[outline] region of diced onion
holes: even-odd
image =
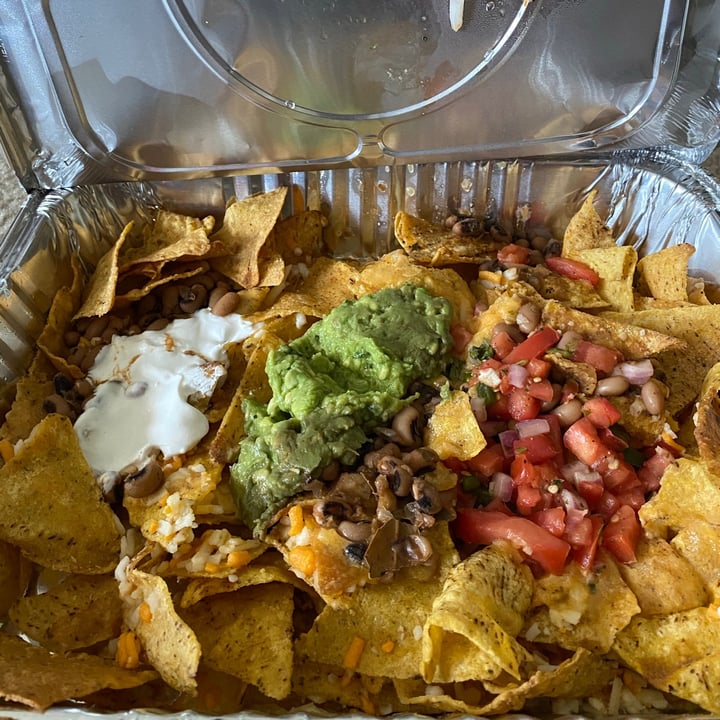
[[[580,482],[602,482],[602,476],[598,472],[593,470],[582,462],[577,460],[563,466],[560,471],[563,478],[571,482],[576,485]]]
[[[508,367],[508,381],[512,386],[520,388],[526,385],[529,375],[527,368],[518,364],[510,364]]]
[[[502,446],[505,457],[514,457],[514,442],[520,438],[516,430],[505,430],[498,435],[498,439]]]
[[[550,432],[550,425],[548,420],[541,418],[537,418],[528,420],[519,421],[516,426],[516,430],[519,438],[524,438]]]
[[[613,370],[612,375],[621,375],[627,379],[632,385],[643,385],[654,375],[654,369],[652,363],[648,358],[640,361],[626,361],[618,364]]]
[[[470,405],[473,413],[478,423],[484,423],[487,419],[487,410],[485,402],[483,398],[477,397],[470,397]]]
[[[489,487],[490,493],[496,498],[504,502],[508,502],[511,500],[513,491],[513,480],[511,476],[505,473],[499,472],[495,472],[490,480]]]
[[[561,503],[568,513],[572,511],[581,511],[583,515],[587,512],[588,508],[586,501],[576,493],[566,488],[562,488],[559,495]]]

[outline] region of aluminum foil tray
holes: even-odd
[[[561,233],[570,217],[591,190],[598,189],[598,206],[621,243],[632,243],[641,253],[681,242],[692,243],[698,249],[691,259],[690,272],[712,282],[720,282],[720,185],[695,166],[657,152],[634,152],[592,161],[455,162],[388,168],[314,171],[281,175],[244,176],[173,182],[122,183],[31,194],[0,246],[0,386],[7,389],[27,365],[55,291],[68,279],[70,255],[77,254],[91,265],[117,237],[125,223],[132,218],[149,219],[160,207],[188,213],[222,215],[227,200],[290,183],[302,190],[303,204],[326,210],[332,246],[337,256],[369,257],[396,248],[392,229],[394,213],[401,208],[439,222],[451,211],[467,211],[511,233],[526,237]],[[38,713],[0,706],[0,715],[23,720],[51,720],[117,717],[126,720],[151,717],[142,711],[99,715],[74,706]],[[315,715],[304,710],[283,717],[299,720]],[[248,720],[262,717],[256,713],[242,713],[237,717]],[[179,718],[197,717],[184,712]]]

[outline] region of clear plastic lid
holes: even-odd
[[[316,167],[377,166],[440,160],[545,156],[632,147],[673,146],[700,160],[720,136],[720,3],[707,0],[605,0],[601,2],[558,0],[251,0],[72,0],[4,0],[1,21],[0,129],[6,149],[26,187],[60,187],[104,181],[195,177]]]

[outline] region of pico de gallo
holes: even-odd
[[[574,561],[587,573],[593,568],[599,548],[603,548],[621,562],[633,562],[641,531],[638,513],[648,494],[658,489],[664,470],[681,451],[669,426],[652,444],[640,445],[623,429],[619,398],[627,398],[634,413],[663,416],[666,390],[649,359],[627,361],[618,350],[604,346],[572,330],[562,332],[540,323],[541,309],[530,301],[520,307],[516,323],[497,322],[489,339],[466,348],[470,373],[465,387],[488,446],[470,460],[445,459],[446,465],[460,476],[457,513],[453,526],[457,540],[470,546],[485,545],[499,539],[510,540],[540,572],[561,574],[568,562]]]

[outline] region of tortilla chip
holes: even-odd
[[[640,259],[638,263],[639,287],[643,294],[652,296],[657,299],[677,303],[688,302],[688,263],[690,258],[695,251],[695,247],[688,243],[680,243],[649,254]]]
[[[240,588],[271,583],[286,583],[308,594],[312,594],[312,588],[290,571],[279,553],[272,551],[263,555],[263,557],[241,568],[237,569],[232,578],[203,577],[190,580],[183,593],[180,602],[180,608],[188,608],[207,597],[228,592],[233,592]]]
[[[339,305],[345,300],[352,300],[357,298],[355,287],[361,274],[355,264],[329,258],[321,257],[314,261],[310,267],[307,275],[300,288],[300,293],[304,296],[312,298],[319,308],[324,309],[323,316]]]
[[[70,421],[64,416],[52,414],[45,417],[15,455],[0,470],[0,538],[18,546],[26,557],[44,567],[84,574],[102,574],[113,570],[119,559],[121,531],[118,519],[103,498],[96,480],[81,451]]]
[[[720,712],[720,697],[717,692],[720,682],[720,619],[717,612],[702,608],[655,618],[636,617],[627,628],[617,636],[613,649],[628,666],[640,674],[656,687],[698,704],[710,712]]]
[[[574,214],[564,232],[562,247],[562,256],[575,259],[582,260],[582,255],[587,249],[602,248],[611,248],[617,244],[610,230],[601,219],[594,206],[594,202],[598,192],[594,189],[587,197],[578,211]]]
[[[252,196],[242,200],[231,202],[226,209],[222,227],[210,239],[222,241],[228,252],[227,256],[212,260],[213,267],[235,281],[243,288],[253,288],[258,286],[261,276],[259,261],[261,250],[268,240],[279,217],[287,194],[287,187],[281,187],[266,193]]]
[[[175,609],[172,596],[164,579],[144,572],[134,567],[128,567],[126,573],[127,580],[134,588],[131,597],[123,598],[125,621],[134,630],[150,663],[170,686],[180,691],[195,694],[197,686],[195,678],[197,672],[201,654],[201,646],[195,634],[178,615]],[[151,616],[141,619],[136,615],[139,604],[144,604],[149,608]]]
[[[455,458],[464,461],[474,457],[487,446],[487,441],[479,427],[476,417],[471,407],[469,395],[461,391],[452,391],[449,398],[443,400],[438,404],[428,422],[425,432],[424,444],[436,453],[440,459]]]
[[[352,669],[362,674],[390,678],[408,678],[418,674],[422,659],[422,629],[430,613],[434,599],[439,593],[450,568],[456,564],[458,557],[449,535],[446,523],[437,523],[428,534],[440,563],[437,571],[421,567],[404,569],[394,576],[391,583],[360,586],[352,593],[352,603],[347,607],[326,606],[315,621],[312,628],[296,641],[297,662],[311,661],[342,668],[354,636],[365,642],[363,652]]]
[[[153,224],[148,226],[143,233],[140,244],[129,243],[123,248],[119,258],[120,272],[124,272],[136,264],[148,263],[155,264],[178,259],[185,256],[197,257],[202,256],[210,249],[208,235],[214,224],[214,219],[210,217],[200,219],[167,211],[160,210]]]
[[[395,236],[401,246],[414,262],[437,267],[461,263],[479,264],[489,259],[495,259],[498,250],[506,244],[507,240],[499,240],[488,234],[477,237],[462,237],[421,218],[400,211],[396,215],[394,221]]]
[[[637,360],[654,356],[669,350],[687,351],[687,346],[685,342],[669,333],[647,329],[631,321],[639,313],[604,313],[599,317],[566,307],[555,301],[550,300],[545,303],[542,315],[543,322],[560,331],[573,330],[597,343],[620,351],[626,360]]]
[[[293,586],[282,583],[266,583],[206,598],[183,611],[182,617],[195,632],[201,644],[204,662],[210,667],[234,676],[257,687],[268,697],[281,700],[289,694],[291,687],[293,656],[292,634],[293,626]]]
[[[582,648],[598,653],[606,653],[610,648],[616,635],[641,610],[634,594],[622,579],[617,563],[606,553],[600,551],[599,558],[602,563],[593,575],[585,575],[576,563],[569,564],[562,575],[547,575],[536,582],[532,604],[535,610],[527,616],[524,637],[536,642],[554,644],[572,651]]]
[[[6,616],[9,609],[18,599],[22,598],[26,591],[33,572],[33,565],[23,557],[18,547],[0,540],[0,616]]]
[[[423,632],[423,678],[429,682],[457,682],[467,680],[493,680],[504,672],[517,679],[521,679],[524,667],[531,664],[533,656],[514,639],[522,628],[525,612],[529,607],[533,589],[532,573],[512,548],[505,545],[493,545],[480,550],[452,569],[441,592],[435,599]]]
[[[24,440],[47,414],[43,407],[44,400],[55,392],[54,377],[56,370],[43,351],[37,351],[26,373],[21,376],[17,382],[15,397],[0,431],[0,435],[14,444],[19,440]]]
[[[424,288],[432,295],[448,299],[453,307],[454,321],[471,328],[476,300],[467,283],[456,271],[450,268],[429,268],[416,265],[399,250],[385,255],[362,268],[357,290],[358,296],[372,293],[386,287],[399,287],[409,282]]]
[[[73,281],[71,286],[64,286],[56,293],[43,330],[37,340],[37,346],[43,350],[57,370],[72,378],[77,379],[84,377],[84,373],[76,366],[69,363],[67,359],[70,351],[65,341],[65,336],[73,315],[78,308],[82,295],[84,280],[84,275],[77,256],[73,255],[71,263],[73,270]]]
[[[717,604],[720,599],[720,525],[715,525],[702,521],[689,522],[675,534],[670,543],[674,550],[689,562],[695,571],[702,577],[709,592],[712,596],[713,602]]]
[[[49,650],[59,652],[88,648],[97,643],[119,636],[122,622],[122,611],[117,582],[113,576],[93,576],[71,575],[45,593],[20,598],[10,610],[9,616],[14,625],[27,636]]]
[[[658,537],[667,539],[669,535],[698,522],[720,525],[720,478],[712,474],[703,461],[687,458],[680,458],[670,465],[665,471],[659,491],[639,509],[638,514],[646,532],[652,537]]]
[[[579,258],[599,275],[600,280],[596,288],[597,292],[612,308],[621,312],[628,312],[634,309],[634,298],[633,285],[635,269],[638,257],[636,250],[630,246],[615,246],[608,248],[593,248],[584,250]]]
[[[123,283],[124,277],[119,279],[116,289],[115,306],[123,306],[136,301],[148,295],[158,288],[185,279],[191,278],[205,273],[208,269],[201,265],[185,263],[179,264],[171,263],[166,266],[163,272],[154,277],[147,279],[136,287],[129,287]]]
[[[113,307],[115,299],[115,291],[119,273],[119,258],[125,242],[132,231],[134,223],[130,222],[126,225],[119,238],[108,252],[100,258],[85,290],[84,301],[73,319],[96,316],[106,315]]]
[[[521,710],[530,699],[541,697],[560,698],[584,698],[591,697],[608,684],[617,673],[617,669],[613,662],[580,648],[571,657],[554,666],[548,666],[538,670],[524,683],[503,689],[494,688],[498,693],[488,693],[470,682],[467,687],[461,683],[444,686],[432,686],[442,688],[441,694],[427,694],[425,682],[418,680],[394,680],[401,703],[408,705],[416,712],[431,713],[450,713],[475,717],[508,713]]]
[[[717,454],[720,447],[720,363],[716,363],[708,372],[702,385],[698,399],[695,423],[696,425],[694,433],[700,455],[711,473],[720,475],[720,459]]]
[[[689,305],[678,307],[630,313],[607,313],[608,319],[619,322],[626,322],[653,332],[674,336],[685,343],[686,347],[666,347],[659,353],[647,353],[655,355],[665,374],[664,382],[670,389],[667,405],[668,412],[675,415],[695,400],[706,375],[715,363],[720,362],[720,305]]]
[[[523,274],[523,280],[533,286],[544,299],[553,299],[565,305],[578,309],[596,309],[608,307],[608,303],[588,282],[574,279],[550,272],[545,272],[533,268],[527,273]]]
[[[324,246],[323,237],[323,230],[327,223],[325,218],[319,210],[306,210],[290,216],[278,222],[275,229],[275,244],[285,260],[289,264],[308,261],[321,255]]]
[[[80,699],[103,688],[128,688],[141,685],[156,678],[158,674],[153,670],[127,670],[115,665],[113,661],[101,657],[84,654],[54,654],[45,649],[27,643],[15,636],[0,634],[0,697],[8,701],[20,703],[38,711],[44,711],[55,703],[69,699]]]
[[[694,569],[691,564],[674,550],[672,545],[661,539],[641,538],[636,551],[637,558],[635,562],[619,565],[622,577],[637,598],[641,613],[646,616],[665,615],[706,605],[710,599],[704,580]]]

